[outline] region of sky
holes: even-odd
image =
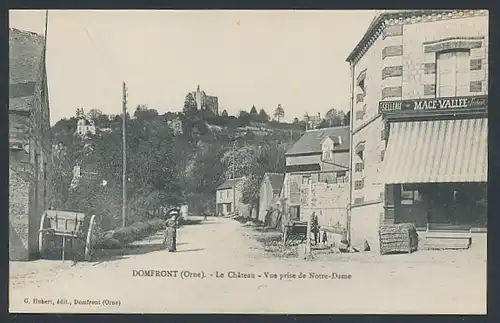
[[[126,82],[128,89],[128,109],[133,110],[139,103],[162,112],[182,110],[186,93],[196,90],[198,85],[209,95],[218,95],[220,111],[226,109],[230,115],[237,115],[240,110],[249,110],[254,105],[259,111],[262,107],[270,116],[279,103],[285,109],[285,120],[301,119],[306,112],[310,115],[324,114],[332,108],[347,111],[349,107],[349,65],[345,60],[366,31],[376,12],[372,11],[157,11],[150,10],[89,11],[49,10],[47,38],[47,68],[52,126],[60,119],[74,116],[77,108],[83,107],[86,111],[96,108],[108,114],[120,114],[122,105],[122,82]],[[44,34],[45,10],[18,10],[9,12],[10,27]]]

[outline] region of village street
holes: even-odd
[[[232,219],[210,218],[201,224],[182,227],[178,232],[178,252],[170,253],[160,250],[161,234],[148,238],[121,256],[110,256],[94,263],[77,263],[43,260],[32,262],[10,262],[10,312],[70,312],[193,313],[303,313],[343,314],[350,313],[486,313],[486,241],[479,241],[468,251],[418,251],[413,254],[382,256],[371,253],[333,254],[308,261],[295,258],[277,258],[265,253],[262,246],[254,237],[255,231]],[[156,277],[133,276],[142,270],[159,271]],[[181,270],[200,274],[203,278],[181,278]],[[170,271],[177,270],[177,277],[161,277],[169,274],[162,270]],[[325,274],[329,278],[311,278],[310,273]],[[266,278],[266,272],[278,274],[277,278]],[[343,275],[344,279],[332,278],[333,272]],[[229,278],[238,274],[255,278]],[[75,305],[75,299],[81,300],[82,305]],[[35,298],[46,304],[35,304]],[[304,278],[298,278],[301,272],[306,274]],[[280,273],[288,275],[280,280]],[[90,301],[100,301],[92,306]],[[113,301],[105,306],[105,300]]]

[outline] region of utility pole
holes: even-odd
[[[127,169],[126,138],[126,120],[127,98],[127,89],[126,84],[127,83],[123,82],[123,98],[122,107],[123,111],[122,118],[122,130],[123,152],[123,165],[122,188],[122,227],[126,227],[127,209]]]
[[[308,214],[307,228],[306,235],[306,249],[305,251],[306,255],[309,255],[311,251],[311,228],[312,212],[313,214],[312,207],[312,179],[310,178],[308,182],[308,209],[309,207]]]
[[[233,194],[233,212],[236,216],[236,203],[235,190],[236,186],[235,177],[235,154],[236,150],[235,147],[235,143],[233,142],[232,166],[232,171],[233,183],[232,188]]]

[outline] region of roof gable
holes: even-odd
[[[233,179],[229,179],[227,180],[217,187],[217,190],[231,189],[233,186]],[[234,180],[236,185],[240,184],[244,179],[245,178],[237,178]]]
[[[335,138],[342,138],[342,142],[335,146],[335,150],[349,150],[349,126],[345,127],[337,127],[320,129],[307,131],[286,153],[286,155],[311,154],[309,153],[321,153],[322,151],[321,143],[326,137]],[[331,139],[335,142],[335,139]]]
[[[281,190],[283,184],[284,178],[284,174],[280,173],[266,173],[265,176],[266,177],[268,178],[272,188],[274,194],[278,194]]]

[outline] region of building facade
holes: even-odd
[[[240,202],[242,195],[242,187],[244,178],[236,178],[235,180],[231,179],[227,180],[218,187],[216,193],[216,214],[223,216],[236,213],[242,215],[246,214],[245,211],[248,211],[248,206],[247,206]],[[233,196],[233,182],[234,184],[234,199]],[[233,205],[236,204],[236,207]]]
[[[276,173],[266,173],[263,178],[261,184],[259,195],[258,220],[270,226],[275,226],[276,224],[278,213],[278,202],[283,184],[284,174]]]
[[[299,220],[303,218],[300,208],[301,202],[300,198],[301,190],[301,186],[307,185],[310,179],[315,183],[321,182],[329,184],[347,182],[348,176],[349,154],[349,127],[336,127],[334,128],[329,128],[306,131],[302,137],[286,152],[286,169],[281,197],[285,199],[290,220]]]
[[[51,153],[50,126],[50,116],[48,94],[47,77],[45,65],[45,38],[35,33],[10,28],[9,33],[9,259],[14,260],[27,260],[36,257],[38,252],[38,231],[42,213],[48,208],[50,163]]]
[[[197,91],[191,93],[194,98],[196,102],[196,106],[198,110],[209,110],[216,116],[217,116],[219,111],[217,110],[219,109],[218,98],[217,96],[212,96],[208,95],[203,91],[200,90],[200,86],[198,84]]]
[[[88,120],[88,119],[84,117],[77,120],[77,127],[76,131],[79,136],[84,137],[88,136],[89,134],[94,135],[96,134],[96,128],[95,124],[93,120]]]
[[[183,124],[182,120],[178,117],[175,118],[175,119],[167,121],[167,125],[171,128],[175,136],[183,133]]]
[[[309,116],[309,115],[307,112],[304,116],[303,121],[306,125],[306,130],[311,130],[318,129],[322,122],[322,121],[320,113],[316,114],[318,115]]]
[[[485,199],[487,176],[487,97],[488,75],[488,16],[486,10],[412,10],[382,12],[374,20],[363,37],[347,59],[351,67],[352,86],[351,90],[352,158],[352,205],[350,219],[352,241],[365,239],[374,247],[378,247],[378,229],[381,223],[411,222],[423,228],[432,223],[463,224],[470,226],[485,226],[485,208],[476,202]]]

